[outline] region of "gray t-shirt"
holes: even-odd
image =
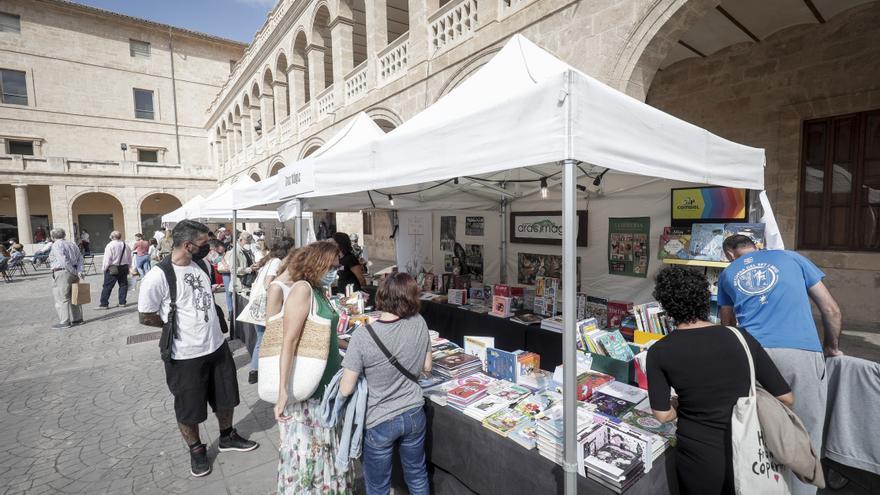
[[[360,327],[354,331],[342,363],[342,367],[365,375],[369,387],[366,427],[371,428],[408,410],[423,405],[422,389],[419,385],[403,375],[398,369],[391,364],[373,340],[366,328]],[[432,349],[427,325],[421,315],[416,315],[409,318],[386,322],[376,321],[372,326],[377,336],[385,346],[408,371],[417,376],[422,371],[427,353]]]

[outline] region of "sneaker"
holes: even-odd
[[[245,439],[240,436],[234,428],[228,436],[221,436],[219,440],[219,452],[234,451],[246,452],[254,450],[260,445],[257,442]]]
[[[94,308],[97,310],[109,310],[109,306],[104,306],[100,305]]]
[[[79,321],[75,321],[71,322],[71,326],[76,326],[84,324],[84,320],[77,320]]]
[[[200,443],[195,446],[190,448],[191,464],[191,474],[195,477],[202,477],[208,475],[211,471],[211,467],[208,461],[206,445]]]
[[[258,371],[256,370],[252,370],[249,372],[248,379],[248,383],[251,384],[256,384],[258,381]]]
[[[64,329],[70,328],[72,326],[71,324],[59,323],[60,324],[55,324],[51,326],[51,329],[55,330]]]

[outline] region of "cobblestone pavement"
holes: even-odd
[[[19,279],[10,285],[0,284],[0,331],[4,351],[0,366],[0,485],[1,495],[56,493],[97,494],[157,493],[254,494],[274,493],[278,442],[278,434],[270,405],[257,399],[256,386],[247,384],[249,355],[237,342],[233,344],[242,402],[235,412],[235,424],[241,434],[262,444],[251,453],[217,453],[218,428],[213,415],[201,428],[203,442],[208,443],[213,472],[205,478],[195,479],[189,475],[189,456],[175,424],[172,398],[168,392],[156,341],[126,345],[127,336],[158,330],[137,324],[136,291],[129,292],[128,307],[101,312],[94,310],[95,303],[84,308],[85,325],[59,331],[49,329],[56,319],[50,289],[51,279],[44,268],[41,274]],[[91,275],[92,301],[98,301],[99,278]]]
[[[248,354],[237,341],[233,343],[242,401],[235,413],[235,426],[245,436],[260,442],[260,448],[250,453],[229,452],[217,455],[217,424],[212,415],[202,426],[202,440],[208,444],[213,473],[197,480],[189,475],[189,457],[174,420],[173,401],[166,387],[156,341],[126,345],[127,336],[155,331],[137,324],[135,290],[128,295],[129,306],[101,312],[94,310],[95,303],[83,309],[87,324],[62,331],[49,329],[55,319],[48,272],[0,285],[0,332],[3,352],[0,371],[0,495],[58,493],[85,494],[172,493],[213,494],[274,494],[278,436],[270,405],[257,399],[256,386],[247,384]],[[880,356],[880,345],[876,334],[853,334],[841,341],[844,352],[875,360]],[[852,481],[845,490],[825,493],[867,493],[880,487],[877,477],[854,471]],[[92,300],[98,301],[99,277],[91,276]]]

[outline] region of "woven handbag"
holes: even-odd
[[[308,282],[299,281],[308,285],[311,292],[311,301],[310,310],[294,353],[288,384],[288,399],[290,403],[301,402],[310,398],[318,387],[326,367],[330,347],[331,327],[331,320],[318,315],[318,303]],[[282,313],[268,319],[259,354],[260,379],[258,383],[258,394],[262,400],[273,403],[277,403],[281,369],[280,361],[283,338],[283,314],[284,310],[282,305]]]

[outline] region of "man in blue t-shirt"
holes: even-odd
[[[810,433],[815,453],[820,454],[825,419],[827,387],[823,354],[828,357],[841,356],[838,344],[841,327],[841,311],[822,281],[825,274],[806,258],[794,252],[781,250],[757,250],[750,237],[735,234],[724,241],[724,251],[731,264],[721,273],[718,284],[718,302],[722,324],[732,326],[738,323],[762,344],[791,388],[795,398],[794,410]],[[793,476],[790,482],[791,494],[816,494],[816,487],[799,481]],[[820,343],[810,304],[811,298],[820,310],[824,329],[824,344]]]

